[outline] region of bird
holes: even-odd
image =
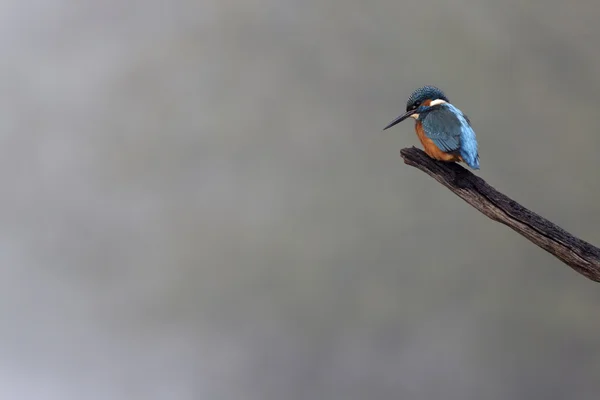
[[[434,86],[424,86],[415,90],[407,100],[406,112],[395,119],[383,129],[386,130],[410,117],[415,119],[415,128],[417,136],[422,144],[427,155],[434,159],[446,162],[463,162],[476,171],[480,168],[477,139],[468,117],[460,110],[452,104],[442,90]]]

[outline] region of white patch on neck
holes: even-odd
[[[410,116],[410,117],[415,119],[416,121],[419,117],[419,114],[417,113],[415,113]]]
[[[432,101],[431,100],[430,106],[434,106],[440,104],[446,103],[446,101],[441,99],[436,99]]]

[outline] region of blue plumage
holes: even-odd
[[[479,169],[478,146],[475,133],[467,119],[461,111],[449,103],[444,103],[432,106],[422,106],[417,109],[419,116],[418,120],[421,122],[426,135],[443,151],[449,153],[459,153],[467,165],[474,169]]]

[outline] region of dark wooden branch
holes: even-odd
[[[435,161],[426,155],[422,150],[413,147],[402,149],[400,153],[405,163],[419,169],[432,177],[489,218],[506,225],[532,242],[550,253],[579,273],[596,282],[600,282],[600,249],[572,235],[556,225],[533,212],[498,191],[489,185],[483,180],[456,163],[448,163]]]

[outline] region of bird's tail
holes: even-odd
[[[478,170],[480,169],[479,158],[478,153],[474,152],[476,153],[474,155],[467,153],[469,152],[461,151],[461,156],[460,154],[461,161],[467,164],[471,169]]]

